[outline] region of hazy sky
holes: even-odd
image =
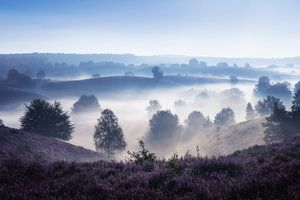
[[[300,0],[0,0],[0,53],[35,52],[109,53],[131,53],[141,55],[175,54],[200,56],[251,57],[277,57],[300,56]]]

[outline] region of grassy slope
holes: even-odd
[[[0,127],[0,162],[7,159],[14,158],[19,159],[25,161],[52,162],[57,161],[76,161],[80,162],[85,161],[93,161],[101,159],[105,157],[97,153],[65,142],[53,138],[49,138],[33,134],[22,132],[18,130],[4,127]]]
[[[256,146],[249,149],[237,152],[229,156],[209,159],[205,158],[189,157],[167,161],[148,162],[143,164],[127,163],[118,163],[101,161],[93,163],[56,163],[48,165],[42,165],[37,163],[25,164],[14,161],[7,161],[0,166],[0,198],[5,199],[299,199],[300,179],[300,137],[278,144],[263,146]]]

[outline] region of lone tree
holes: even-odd
[[[234,112],[231,108],[227,107],[229,108],[224,108],[218,113],[217,114],[215,117],[214,122],[217,125],[222,126],[226,126],[231,125],[235,123],[235,117]]]
[[[160,150],[165,151],[172,146],[174,147],[177,141],[178,140],[182,129],[180,125],[179,126],[179,121],[177,115],[173,115],[169,110],[165,111],[160,111],[153,115],[152,119],[149,120],[150,131],[149,132],[148,137],[147,139],[150,145],[156,149],[159,148],[163,148]]]
[[[59,138],[57,139],[67,140],[71,139],[71,135],[73,131],[73,124],[70,122],[68,113],[62,110],[61,104],[59,102],[55,102],[51,104],[41,99],[36,99],[31,102],[29,106],[27,104],[25,114],[20,120],[21,122],[21,129],[32,133],[50,137]]]
[[[79,99],[78,101],[73,104],[72,112],[76,113],[83,112],[94,111],[98,111],[100,110],[100,106],[97,97],[93,95],[82,95]]]
[[[273,96],[268,96],[265,100],[264,98],[262,102],[260,99],[255,107],[255,109],[260,116],[263,117],[267,116],[273,113],[275,106],[280,107],[284,107],[283,103],[280,100],[280,99]]]
[[[125,143],[123,132],[121,128],[118,123],[118,120],[114,113],[110,109],[106,109],[101,113],[101,117],[98,119],[98,123],[95,127],[94,141],[95,145],[97,151],[102,151],[107,154],[110,159],[117,152],[123,151],[126,147],[126,141]]]
[[[39,79],[44,79],[46,77],[46,73],[42,70],[41,70],[37,72],[36,77]]]
[[[153,75],[153,79],[154,78],[158,80],[162,79],[163,75],[163,71],[158,67],[157,66],[153,67],[151,71],[152,71]]]
[[[251,120],[256,118],[256,114],[254,109],[253,108],[251,103],[250,102],[247,104],[246,111],[246,120]]]

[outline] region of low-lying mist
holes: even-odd
[[[230,107],[234,110],[236,123],[244,121],[246,113],[245,111],[247,102],[251,102],[254,106],[257,100],[252,94],[253,92],[254,84],[207,84],[207,85],[184,87],[173,89],[163,89],[147,91],[129,91],[121,93],[114,97],[103,97],[101,95],[96,95],[102,110],[109,107],[116,115],[123,130],[127,144],[127,150],[134,151],[138,148],[138,140],[146,137],[149,130],[149,120],[151,117],[146,109],[149,105],[149,100],[157,100],[162,107],[162,110],[169,110],[178,116],[181,125],[184,127],[187,116],[193,111],[201,111],[203,115],[213,121],[216,114],[223,108]],[[76,97],[57,99],[56,100],[61,102],[64,110],[68,111],[71,115],[71,120],[75,126],[74,132],[70,143],[90,149],[95,150],[93,138],[96,123],[102,112],[86,112],[78,114],[71,111],[72,106],[80,97]],[[175,152],[182,155],[188,151],[195,151],[197,145],[200,147],[207,143],[208,135],[218,131],[214,130],[204,132],[200,130],[195,130],[194,136],[198,136],[197,140],[193,140],[193,137],[187,139],[182,139],[176,144],[173,147],[174,152],[160,154],[159,149],[152,150],[160,156],[166,157]],[[6,126],[19,128],[20,124],[19,119],[23,115],[25,108],[25,104],[12,111],[0,112]],[[124,158],[126,151],[118,157]],[[213,153],[227,152],[225,150],[221,150]],[[202,151],[201,154],[209,154],[209,152]],[[176,100],[180,102],[175,105]]]

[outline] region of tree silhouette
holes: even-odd
[[[252,106],[250,102],[247,104],[246,111],[246,120],[251,120],[255,118],[256,118],[256,114],[255,111]]]
[[[255,109],[260,116],[263,117],[267,116],[273,113],[273,111],[275,107],[276,106],[280,107],[284,107],[283,103],[280,100],[280,99],[273,96],[268,96],[265,100],[264,98],[262,102],[260,99],[255,107]]]
[[[300,133],[300,99],[300,91],[297,91],[294,96],[292,104],[291,111],[286,111],[284,106],[280,105],[277,104],[279,103],[275,103],[274,109],[272,114],[268,117],[266,117],[267,122],[263,124],[266,127],[264,141],[267,143],[279,142],[285,140],[283,139],[294,137],[292,136],[299,135]]]
[[[146,109],[148,112],[148,116],[151,117],[153,117],[151,116],[162,109],[162,107],[158,100],[150,100],[149,105]]]
[[[73,125],[70,121],[67,112],[63,111],[60,102],[55,102],[51,104],[41,99],[36,99],[31,102],[29,106],[27,104],[25,114],[20,120],[21,122],[21,129],[25,131],[49,137],[52,137],[64,140],[68,140],[71,139],[71,135],[73,131]]]
[[[160,111],[153,115],[152,119],[149,120],[150,131],[149,132],[147,140],[150,146],[157,150],[159,147],[160,149],[160,153],[164,152],[173,151],[177,141],[178,141],[182,129],[179,123],[179,121],[177,115],[173,115],[169,110],[165,111]]]
[[[81,112],[94,111],[99,111],[100,109],[100,105],[99,105],[97,97],[93,95],[82,95],[79,99],[78,101],[73,104],[72,112],[77,113]]]
[[[25,74],[23,74],[19,72],[15,69],[10,69],[7,74],[7,82],[11,85],[19,87],[30,87],[32,84],[32,78]]]
[[[227,107],[229,108],[224,108],[215,116],[215,120],[214,121],[216,125],[222,126],[231,125],[235,123],[235,117],[234,112],[231,108]]]
[[[95,131],[94,138],[95,146],[97,151],[102,151],[107,154],[110,159],[117,152],[123,151],[126,147],[126,141],[125,143],[123,132],[121,128],[118,123],[118,120],[113,111],[109,110],[110,109],[106,109],[101,113],[101,117],[98,119],[98,123],[95,127]]]
[[[163,75],[163,71],[160,71],[162,70],[158,67],[157,66],[153,67],[151,71],[152,71],[153,75],[153,79],[154,78],[158,80],[162,79]]]

